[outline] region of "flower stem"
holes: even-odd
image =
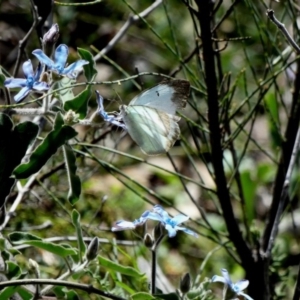
[[[151,250],[152,256],[152,261],[151,278],[151,294],[154,295],[156,291],[156,248],[155,248]]]

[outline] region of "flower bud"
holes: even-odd
[[[144,237],[144,243],[147,248],[152,248],[152,247],[154,243],[153,237],[148,233],[146,233]]]
[[[30,271],[35,274],[36,278],[40,278],[40,271],[38,263],[35,260],[29,259],[28,264],[29,271]]]
[[[57,42],[59,35],[59,28],[57,23],[54,23],[49,30],[44,34],[43,39],[43,43],[44,45],[48,44],[49,45],[53,45]]]
[[[97,255],[99,250],[99,241],[97,237],[94,237],[90,243],[88,247],[86,256],[88,261],[90,261],[96,258]]]
[[[79,115],[80,114],[76,114],[73,110],[68,110],[64,116],[64,121],[66,125],[72,125],[76,123],[78,123]]]
[[[164,226],[160,223],[159,223],[155,226],[154,231],[154,236],[155,240],[158,240],[164,233]]]
[[[184,294],[185,294],[190,290],[191,284],[191,280],[190,275],[191,274],[187,273],[181,278],[180,283],[180,291]]]

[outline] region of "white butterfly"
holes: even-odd
[[[117,116],[107,114],[104,109],[102,96],[96,91],[99,106],[98,111],[105,121],[121,127],[126,130],[132,138],[139,146],[144,153],[148,155],[156,155],[167,152],[174,144],[180,135],[180,130],[177,122],[181,119],[176,114],[177,109],[185,107],[189,93],[190,85],[188,81],[182,80],[164,80],[163,82],[149,89],[144,91],[133,99],[128,106],[124,105],[120,105],[120,112]]]

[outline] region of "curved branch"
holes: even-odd
[[[0,282],[0,290],[6,287],[11,286],[18,286],[32,284],[49,284],[55,286],[64,286],[69,288],[78,289],[86,292],[89,294],[95,294],[99,295],[115,300],[126,300],[126,299],[101,290],[96,288],[95,288],[91,285],[82,284],[59,280],[51,279],[24,279],[20,280],[16,280],[4,281]]]

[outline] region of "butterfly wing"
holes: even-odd
[[[190,87],[190,83],[185,80],[181,80],[165,80],[156,86],[144,91],[133,99],[129,104],[129,106],[133,106],[140,105],[151,107],[170,114],[175,114],[177,109],[185,107],[189,93]]]
[[[120,107],[123,121],[128,132],[132,138],[146,155],[156,155],[167,152],[174,144],[179,137],[180,133],[179,127],[177,123],[180,119],[178,116],[166,113],[151,107],[139,105],[129,106],[124,105]]]

